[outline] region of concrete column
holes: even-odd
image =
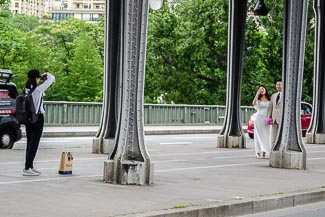
[[[284,42],[285,56],[283,57],[284,61],[283,84],[283,109],[282,120],[277,139],[272,149],[270,157],[270,166],[279,168],[294,169],[306,169],[306,153],[304,145],[302,141],[301,129],[300,110],[303,77],[304,57],[307,16],[307,0],[287,0],[285,8],[285,33]]]
[[[113,151],[110,155],[108,160],[104,162],[104,181],[119,184],[132,184],[139,185],[153,183],[153,165],[147,152],[144,141],[144,127],[143,110],[145,61],[146,55],[147,22],[148,16],[148,0],[117,0],[121,7],[119,19],[120,23],[119,33],[121,39],[118,52],[119,74],[120,72],[122,89],[119,97],[121,98],[121,106],[118,106],[118,116],[117,129],[115,137],[116,142]]]
[[[100,127],[95,138],[93,139],[92,150],[93,153],[101,153],[110,154],[113,150],[116,143],[115,141],[115,137],[117,125],[118,113],[117,113],[120,99],[119,95],[120,89],[120,80],[119,76],[120,72],[120,65],[119,63],[120,59],[119,55],[119,51],[121,47],[121,38],[120,29],[121,23],[120,19],[121,9],[121,5],[120,1],[116,1],[112,0],[106,4],[106,15],[107,13],[105,24],[105,38],[104,45],[105,49],[104,62],[104,76],[103,99],[103,103]]]
[[[313,102],[313,112],[310,129],[309,127],[306,137],[307,137],[307,143],[318,144],[325,144],[325,84],[325,44],[324,40],[325,32],[325,19],[324,21],[325,4],[324,0],[314,0],[315,22],[316,31],[315,32],[315,41],[314,72],[314,79]]]
[[[245,148],[245,137],[242,128],[240,109],[241,101],[241,88],[243,65],[243,54],[245,30],[247,10],[247,0],[229,0],[229,11],[228,34],[228,46],[227,69],[227,96],[225,117],[223,127],[218,136],[217,147],[220,148]]]

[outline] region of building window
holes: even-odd
[[[69,18],[74,16],[74,14],[72,13],[53,13],[52,16],[52,20],[62,20],[69,19]]]
[[[91,14],[82,14],[82,20],[89,21],[91,21]]]
[[[15,2],[15,6],[16,8],[19,7],[19,2]]]
[[[91,7],[90,3],[84,3],[84,9],[90,9]]]
[[[97,21],[100,16],[100,14],[93,14],[92,21]]]

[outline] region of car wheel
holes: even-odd
[[[254,137],[254,134],[248,133],[250,134],[248,134],[251,139],[255,138]]]
[[[13,131],[9,129],[4,129],[4,130],[0,132],[0,148],[12,149],[10,148],[12,148],[14,144],[15,138]]]

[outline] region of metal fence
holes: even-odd
[[[168,104],[144,104],[144,125],[191,125],[195,124],[208,125],[219,125],[223,124],[226,107],[225,106],[211,105],[190,105]],[[44,104],[46,112],[45,119],[45,125],[67,125],[71,126],[90,125],[99,125],[100,121],[102,107],[102,103],[69,102],[55,101],[46,101]],[[241,119],[243,124],[248,123],[249,118],[256,110],[250,106],[241,106]]]

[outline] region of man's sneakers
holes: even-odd
[[[25,176],[39,176],[40,174],[41,173],[37,170],[33,168],[34,169],[31,168],[27,170],[25,169],[23,169],[23,171],[22,175]]]

